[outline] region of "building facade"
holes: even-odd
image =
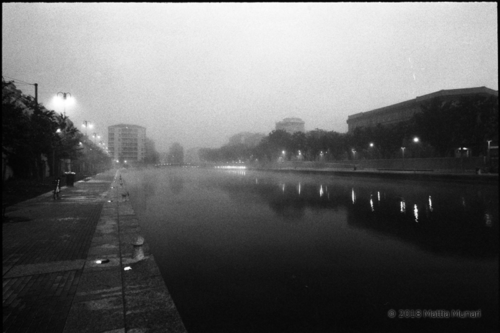
[[[348,123],[348,132],[352,132],[356,127],[371,127],[379,124],[384,125],[388,125],[395,124],[407,121],[411,119],[413,115],[421,111],[421,104],[438,97],[443,99],[443,101],[456,100],[462,97],[478,95],[483,96],[493,95],[498,96],[498,91],[493,90],[486,87],[479,87],[475,88],[471,88],[444,90],[417,97],[414,99],[384,107],[348,116],[347,125]]]
[[[291,134],[295,133],[296,132],[305,132],[305,123],[302,119],[298,118],[286,118],[281,121],[276,123],[276,130],[283,130]]]
[[[146,155],[146,128],[137,125],[125,124],[116,124],[108,127],[108,142],[109,152],[113,159],[116,161],[127,163],[143,162]]]

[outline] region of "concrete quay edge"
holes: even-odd
[[[250,170],[268,171],[275,172],[291,172],[330,175],[355,177],[373,177],[397,179],[414,180],[444,181],[463,182],[498,185],[498,174],[482,174],[460,173],[453,173],[437,171],[430,172],[413,170],[401,171],[396,171],[384,170],[384,171],[364,169],[358,170],[353,170],[326,168],[319,169],[317,168],[289,168],[291,167],[281,168],[249,167]]]
[[[158,332],[173,332],[178,333],[187,332],[158,268],[147,242],[143,238],[138,220],[128,198],[128,192],[118,170],[113,181],[93,237],[83,271],[82,277],[65,326],[64,333],[77,332],[135,333]]]
[[[119,171],[113,170],[97,176],[76,182],[74,187],[62,187],[62,200],[52,200],[52,191],[7,208],[7,216],[11,221],[3,224],[3,332],[72,332],[111,333],[186,332],[186,329],[170,295],[146,240],[142,236],[139,222],[128,199],[126,185],[120,179]]]

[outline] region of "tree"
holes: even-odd
[[[470,147],[474,147],[476,151],[484,153],[486,148],[485,142],[489,139],[498,137],[498,96],[490,96],[486,97],[477,95],[475,96],[463,97],[458,100],[450,101],[437,98],[422,104],[422,112],[415,115],[412,119],[412,125],[415,132],[420,136],[422,140],[429,143],[438,151],[441,156],[449,156],[455,148],[465,146]]]
[[[173,143],[169,150],[168,156],[167,159],[169,163],[182,164],[184,159],[184,151],[182,146],[177,142],[176,142],[174,143]]]
[[[54,135],[56,125],[55,120],[55,111],[50,111],[45,109],[42,104],[37,104],[35,100],[32,96],[25,96],[17,89],[13,83],[2,80],[2,151],[7,158],[9,164],[15,172],[16,176],[22,178],[42,178],[44,174],[44,170],[45,164],[42,159],[42,155],[50,156],[55,138]]]
[[[155,164],[159,163],[159,158],[160,160],[159,154],[156,150],[155,146],[155,142],[151,139],[150,138],[146,138],[145,143],[146,148],[146,152],[144,162],[147,164]]]

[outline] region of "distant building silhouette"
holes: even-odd
[[[109,151],[114,160],[118,160],[121,162],[127,161],[127,163],[140,162],[144,161],[146,154],[146,128],[137,125],[125,124],[116,124],[108,127],[108,141]]]
[[[444,100],[456,100],[462,97],[468,96],[481,95],[486,96],[491,95],[498,96],[498,91],[493,90],[486,87],[478,87],[476,88],[471,88],[444,90],[417,97],[414,99],[372,110],[366,112],[362,112],[348,116],[347,125],[348,123],[348,132],[352,132],[356,127],[371,127],[379,124],[384,125],[396,124],[410,120],[413,115],[421,111],[420,105],[424,102],[440,97]]]
[[[299,118],[286,118],[281,121],[276,123],[276,130],[283,130],[291,134],[295,133],[296,132],[305,132],[305,124],[303,120]]]
[[[237,145],[244,145],[251,148],[257,146],[266,135],[265,134],[257,133],[245,132],[241,132],[229,137],[228,144],[232,146]]]

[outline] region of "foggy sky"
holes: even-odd
[[[193,3],[189,4],[127,3],[2,3],[2,75],[8,80],[12,78],[39,85],[39,102],[59,113],[64,109],[52,99],[59,92],[70,92],[77,103],[66,107],[66,113],[83,132],[81,125],[84,120],[94,123],[96,132],[107,139],[107,126],[128,123],[146,127],[147,136],[155,140],[158,151],[166,151],[175,140],[187,149],[193,147],[220,147],[231,135],[244,131],[267,134],[274,129],[276,122],[288,117],[299,117],[305,121],[306,130],[321,129],[346,133],[348,115],[400,102],[440,90],[485,86],[498,91],[497,3],[350,3],[258,3]],[[26,94],[34,95],[34,86],[15,83]]]

